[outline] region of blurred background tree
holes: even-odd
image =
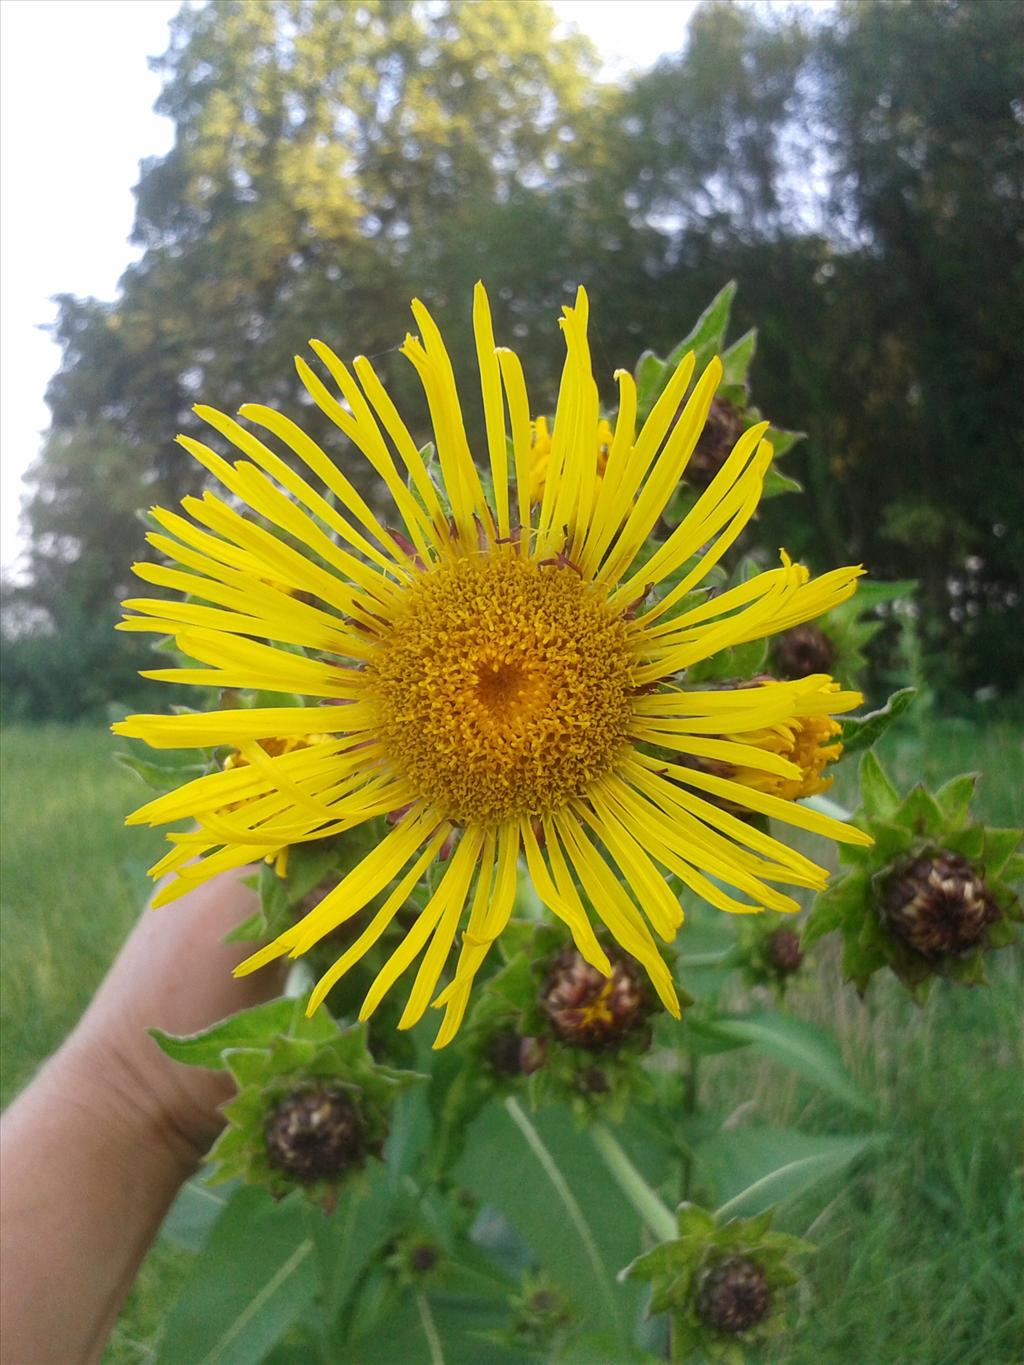
[[[230,410],[254,397],[299,416],[291,356],[319,334],[342,354],[392,352],[407,328],[410,296],[440,308],[469,385],[469,288],[482,275],[492,291],[499,333],[520,349],[539,398],[550,398],[561,343],[551,317],[581,279],[594,293],[595,355],[606,377],[648,345],[664,353],[727,278],[739,280],[736,325],[760,327],[754,394],[775,422],[808,432],[785,462],[809,497],[774,499],[763,513],[764,536],[819,565],[860,557],[878,577],[919,578],[922,645],[933,681],[951,704],[985,685],[1016,692],[1024,665],[1024,634],[1016,617],[1024,552],[1022,305],[1024,301],[1024,27],[1019,6],[976,0],[849,0],[827,11],[714,2],[698,9],[682,52],[625,81],[597,81],[597,57],[585,39],[555,36],[554,14],[541,1],[435,4],[285,0],[229,3],[182,9],[159,67],[165,80],[159,108],[175,121],[173,150],[142,165],[134,238],[144,249],[113,302],[62,297],[57,327],[65,359],[48,392],[54,423],[30,479],[27,581],[8,593],[6,705],[21,714],[73,718],[131,693],[137,641],[108,633],[133,560],[146,552],[136,510],[195,490],[199,471],[171,441],[196,427],[190,405],[200,397]],[[381,359],[404,404],[419,403],[405,366]],[[65,659],[58,688],[41,676]]]

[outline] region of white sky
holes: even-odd
[[[139,254],[127,243],[134,215],[133,189],[142,157],[164,154],[172,146],[172,125],[151,110],[161,86],[145,60],[167,48],[169,21],[179,8],[178,0],[0,0],[0,366],[0,561],[5,569],[16,569],[23,542],[18,528],[23,475],[36,456],[49,418],[43,392],[60,362],[60,350],[43,329],[55,319],[52,297],[60,292],[113,299],[122,270]],[[679,50],[697,0],[554,0],[555,12],[590,35],[613,73],[651,64],[663,53]]]

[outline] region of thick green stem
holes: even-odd
[[[699,1095],[699,1056],[691,1051],[688,1057],[688,1066],[683,1097],[683,1111],[687,1118],[692,1117],[697,1112]],[[689,1201],[692,1190],[694,1162],[692,1152],[688,1150],[683,1157],[681,1172],[681,1184],[680,1197],[683,1202]]]
[[[592,1140],[616,1182],[644,1223],[659,1241],[672,1240],[678,1235],[675,1220],[669,1210],[633,1164],[610,1129],[599,1121],[590,1128]]]

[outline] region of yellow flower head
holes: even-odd
[[[746,741],[768,752],[773,752],[789,760],[798,771],[798,775],[790,776],[766,772],[750,766],[739,766],[733,774],[737,781],[761,791],[768,792],[788,800],[797,800],[824,792],[832,786],[833,776],[823,777],[825,766],[835,762],[842,756],[843,745],[835,740],[842,728],[829,714],[820,714],[793,718],[744,737]],[[832,684],[832,690],[838,691],[838,684]]]
[[[486,293],[476,286],[474,323],[493,496],[486,495],[466,437],[451,364],[438,328],[421,302],[411,305],[420,331],[401,347],[425,387],[442,479],[435,485],[415,442],[366,357],[346,366],[321,342],[310,343],[327,376],[298,359],[298,373],[312,399],[370,463],[392,497],[404,531],[391,531],[324,450],[290,419],[263,405],[243,406],[239,421],[205,406],[196,411],[236,453],[230,460],[194,438],[178,438],[231,495],[184,499],[184,516],[157,508],[152,544],[179,567],[140,563],[136,574],[189,600],[132,598],[122,629],[170,633],[197,667],[152,671],[148,677],[207,686],[280,690],[336,704],[129,718],[114,729],[162,748],[233,746],[247,761],[198,779],[136,811],[131,822],[195,821],[151,872],[177,874],[156,900],[165,903],[218,872],[392,814],[393,827],[315,908],[238,968],[244,974],[286,953],[296,957],[365,909],[365,927],[311,993],[310,1011],[385,932],[445,843],[455,846],[426,905],[369,989],[362,1019],[419,958],[400,1027],[413,1026],[432,1001],[445,1011],[435,1046],[449,1042],[464,1015],[473,979],[513,913],[520,858],[541,902],[568,926],[580,955],[606,976],[612,966],[594,931],[594,916],[647,971],[664,1006],[678,1016],[677,993],[653,935],[673,940],[683,916],[666,871],[723,911],[797,910],[777,884],[822,888],[823,869],[725,809],[722,799],[831,838],[863,844],[866,835],[758,785],[762,775],[803,783],[798,754],[751,741],[750,735],[848,711],[861,700],[823,675],[727,691],[685,689],[686,667],[723,649],[794,627],[850,597],[861,569],[849,566],[814,580],[784,555],[780,566],[696,606],[692,594],[737,538],[756,508],[772,455],[763,422],[746,431],[685,520],[658,546],[648,543],[699,438],[723,370],[716,358],[693,383],[694,356],[684,358],[639,432],[635,382],[618,370],[619,410],[613,433],[603,431],[587,341],[588,300],[582,288],[560,322],[568,350],[538,500],[534,434],[520,360],[495,344]],[[757,774],[749,783],[689,766],[696,757]],[[456,944],[454,970],[438,994],[438,986]],[[264,437],[283,444],[294,458],[287,463]]]
[[[546,418],[542,415],[537,417],[533,424],[530,469],[530,507],[540,504],[543,496],[552,447],[552,438]],[[596,450],[595,454],[598,480],[603,478],[614,437],[612,427],[606,419],[601,419],[598,424]]]

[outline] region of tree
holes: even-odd
[[[537,268],[534,299],[518,290],[517,306],[550,305],[570,269],[560,232],[538,230],[552,221],[551,197],[572,194],[597,106],[593,53],[582,38],[555,38],[549,7],[494,0],[486,5],[280,0],[255,5],[235,1],[183,9],[173,23],[170,50],[154,64],[165,78],[158,106],[176,125],[174,148],[141,168],[134,235],[143,257],[126,271],[115,302],[61,297],[56,331],[65,355],[48,393],[54,424],[31,478],[29,583],[22,594],[47,613],[57,632],[72,600],[85,612],[108,611],[128,586],[130,562],[145,552],[136,510],[196,490],[202,473],[172,442],[177,431],[199,433],[190,405],[199,398],[230,410],[255,397],[299,416],[292,358],[312,336],[323,336],[342,354],[391,351],[409,326],[408,301],[415,294],[439,306],[468,299],[468,286],[508,244],[511,258],[529,242]],[[497,311],[503,313],[506,268],[497,270]],[[326,437],[317,413],[304,412],[305,424]],[[401,365],[393,367],[399,387],[414,390]]]

